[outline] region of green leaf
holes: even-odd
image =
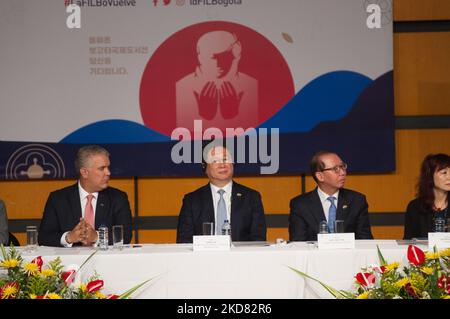
[[[302,276],[317,282],[336,298],[339,299],[350,299],[354,298],[353,294],[350,293],[342,290],[338,290],[314,278],[303,272],[292,267],[288,266],[289,268],[298,274]]]
[[[95,250],[81,265],[78,270],[78,273],[86,263],[99,251]]]
[[[135,286],[123,293],[117,298],[120,299],[126,299],[130,297],[133,293],[148,282],[152,280],[158,276],[155,276]]]
[[[377,251],[380,264],[380,266],[386,266],[388,264],[384,257],[383,256],[378,245],[377,246]]]

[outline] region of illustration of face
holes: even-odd
[[[241,48],[239,43],[234,35],[225,31],[214,31],[205,34],[198,39],[197,48],[198,57],[202,71],[202,72],[216,78],[223,78],[229,73],[235,60],[239,57]]]
[[[218,78],[221,78],[225,76],[230,71],[232,63],[234,59],[234,58],[233,54],[231,50],[226,51],[221,53],[217,53],[213,55],[212,59],[216,61],[217,75]]]

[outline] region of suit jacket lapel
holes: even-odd
[[[234,219],[236,221],[237,216],[236,218],[235,216],[239,211],[241,207],[243,202],[242,200],[244,195],[243,190],[240,184],[233,182],[232,186],[231,205],[231,220],[232,224]]]
[[[310,205],[312,213],[318,224],[322,221],[326,219],[322,204],[320,200],[320,198],[318,194],[317,188],[310,193]]]
[[[201,193],[202,205],[202,210],[203,214],[206,218],[205,222],[206,221],[213,222],[215,223],[214,207],[211,189],[211,187],[208,182],[208,184],[204,186]],[[202,220],[202,218],[200,215],[200,219]]]
[[[99,191],[96,205],[95,216],[95,229],[96,229],[103,223],[105,223],[106,214],[108,210],[109,205],[110,205],[108,196],[107,195],[104,190],[100,192]]]
[[[79,222],[81,217],[82,217],[82,213],[80,197],[78,186],[77,182],[73,187],[72,191],[70,192],[69,199],[69,208],[71,212],[73,220],[73,222],[74,222],[76,226]]]
[[[339,191],[338,201],[338,205],[336,213],[336,219],[339,220],[343,220],[347,219],[344,217],[346,217],[349,204],[349,201],[347,197],[347,194],[344,188]]]

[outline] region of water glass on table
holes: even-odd
[[[26,250],[29,252],[33,252],[37,250],[38,244],[38,234],[37,227],[35,226],[26,226],[26,231],[27,241]]]
[[[115,225],[112,227],[113,237],[113,249],[123,250],[123,226],[121,225]]]
[[[210,222],[204,222],[202,226],[203,226],[203,235],[207,235],[210,236],[214,235],[214,223]]]
[[[336,220],[335,223],[335,233],[344,233],[344,220]]]

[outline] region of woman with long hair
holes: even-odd
[[[427,155],[423,161],[421,168],[419,180],[417,186],[417,197],[408,204],[407,210],[405,216],[405,222],[404,239],[420,238],[424,238],[428,236],[428,232],[434,232],[434,222],[436,218],[442,218],[446,220],[450,218],[448,204],[448,200],[450,188],[450,155],[440,153]]]

